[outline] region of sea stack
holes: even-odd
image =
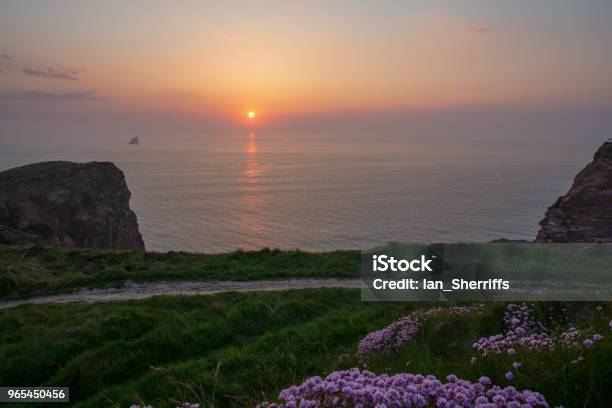
[[[570,190],[563,196],[558,198],[556,202],[547,210],[544,218],[540,223],[541,228],[535,242],[612,242],[612,140],[608,140],[595,153],[593,161],[584,168],[575,178]]]
[[[144,243],[139,230],[136,216],[129,206],[130,192],[127,186],[123,172],[110,162],[77,163],[62,161],[50,161],[23,166],[0,172],[0,244],[32,244],[65,247],[82,247],[144,250]]]

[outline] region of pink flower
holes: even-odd
[[[483,385],[490,385],[491,383],[491,379],[489,377],[483,376],[479,378],[479,383],[481,383]]]
[[[584,361],[584,357],[580,356],[576,359],[571,361],[571,364],[575,365],[580,363]]]
[[[397,374],[391,377],[353,368],[354,369],[332,373],[324,379],[317,377],[315,382],[311,384],[309,380],[300,385],[291,387],[282,391],[279,396],[280,403],[261,403],[258,408],[273,408],[358,407],[375,408],[405,406],[422,407],[434,405],[440,407],[463,406],[493,406],[488,403],[493,402],[496,407],[508,407],[527,406],[535,408],[544,408],[549,406],[541,394],[529,390],[519,391],[511,386],[504,388],[490,384],[490,379],[482,377],[478,384],[449,375],[446,383],[431,375],[426,376],[408,373]],[[341,387],[341,393],[336,392]],[[520,405],[525,402],[529,405]]]

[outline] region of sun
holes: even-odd
[[[247,114],[248,118],[251,120],[255,118],[256,114],[254,111],[249,111]]]

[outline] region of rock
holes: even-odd
[[[535,242],[612,242],[612,141],[609,140],[600,147],[595,154],[593,161],[584,168],[575,178],[570,190],[556,201],[547,211],[544,218],[540,223],[541,228]]]
[[[128,144],[133,145],[138,145],[139,143],[139,138],[137,137],[132,137],[129,142]]]
[[[139,230],[136,216],[129,206],[130,192],[127,187],[124,175],[114,164],[107,162],[76,163],[61,161],[49,161],[19,167],[0,172],[0,244],[28,244],[67,247],[82,247],[144,250],[144,243]]]

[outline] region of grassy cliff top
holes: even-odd
[[[208,254],[177,252],[157,253],[153,252],[55,248],[24,246],[0,246],[0,299],[58,293],[86,287],[100,287],[120,285],[126,281],[203,280],[244,280],[267,279],[308,278],[359,278],[359,265],[360,259],[358,251],[339,251],[323,253],[310,253],[297,250],[286,251],[265,249],[257,251],[236,251],[219,254]]]

